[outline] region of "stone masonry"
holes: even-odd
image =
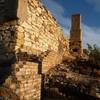
[[[72,15],[72,24],[70,34],[70,49],[71,53],[75,54],[73,55],[76,56],[82,56],[83,51],[82,46],[82,37],[81,24],[81,18],[80,14],[74,14],[76,15]]]
[[[63,35],[63,32],[59,25],[57,24],[56,20],[52,17],[51,13],[47,10],[45,8],[38,0],[16,0],[16,7],[15,12],[13,11],[13,17],[5,17],[8,16],[4,9],[3,13],[2,12],[0,7],[0,14],[3,14],[0,18],[0,56],[2,60],[3,58],[4,63],[0,65],[0,71],[2,67],[2,69],[9,68],[6,70],[10,72],[5,72],[2,77],[4,80],[0,85],[2,85],[10,89],[14,94],[18,96],[19,100],[40,100],[41,98],[41,90],[42,74],[46,73],[49,69],[62,61],[63,53],[65,50],[67,54],[68,53],[69,53],[68,43],[68,39],[66,39],[67,40],[66,44],[66,48],[63,49],[64,46],[65,38]],[[13,6],[12,0],[5,6],[7,0],[2,0],[2,3],[0,0],[0,5],[7,9],[8,12],[13,10]],[[5,73],[9,73],[5,78]],[[6,59],[11,59],[10,62]],[[8,63],[7,64],[7,65],[4,64]],[[12,100],[14,99],[9,99]]]

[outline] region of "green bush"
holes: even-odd
[[[92,61],[90,62],[98,66],[99,66],[100,69],[100,49],[95,43],[92,47],[90,44],[87,44],[88,48],[89,61]]]

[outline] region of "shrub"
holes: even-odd
[[[87,44],[88,48],[89,61],[94,64],[98,66],[99,66],[100,69],[100,48],[96,46],[98,45],[94,44],[92,47],[90,44]]]

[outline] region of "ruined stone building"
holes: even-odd
[[[2,85],[10,90],[9,94],[10,96],[11,92],[15,94],[21,100],[40,100],[41,96],[41,86],[43,74],[45,74],[49,69],[58,64],[62,61],[64,51],[69,54],[69,41],[70,40],[66,39],[66,48],[64,48],[65,42],[65,38],[63,34],[64,34],[62,30],[54,18],[48,10],[46,10],[44,6],[37,0],[0,0],[0,86]],[[82,39],[78,37],[80,37],[81,33],[79,16],[74,16],[73,19],[71,33],[71,48],[75,51],[79,50],[79,51],[81,55],[81,45]],[[76,35],[74,37],[74,33],[75,31]],[[72,44],[75,43],[75,45]],[[73,27],[76,26],[75,28]]]

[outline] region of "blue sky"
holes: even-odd
[[[70,33],[71,15],[76,13],[80,13],[82,17],[82,27],[83,37],[83,41],[84,47],[86,47],[86,43],[95,44],[97,44],[100,48],[100,0],[40,0],[47,8],[48,9],[50,10],[52,14],[56,19],[61,26],[64,31],[64,34],[68,36],[68,38]]]

